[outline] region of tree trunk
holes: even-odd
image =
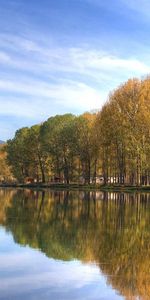
[[[42,182],[45,183],[45,175],[44,168],[41,158],[41,157],[38,153],[39,163],[39,164],[41,172],[42,178]]]

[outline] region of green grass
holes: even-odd
[[[89,184],[91,185],[85,184],[87,185],[81,184],[77,184],[73,183],[69,184],[59,183],[53,184],[33,183],[35,184],[1,184],[0,187],[25,188],[30,188],[41,189],[46,188],[56,190],[76,190],[95,191],[100,190],[98,191],[115,192],[138,192],[136,191],[145,192],[150,192],[150,186],[140,186],[120,185],[109,185]]]

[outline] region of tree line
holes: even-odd
[[[44,182],[59,181],[67,183],[76,182],[82,182],[86,184],[100,182],[104,184],[111,184],[150,185],[150,78],[148,77],[141,80],[137,79],[131,79],[120,86],[110,94],[107,101],[100,111],[96,113],[85,113],[79,116],[71,114],[57,115],[50,118],[42,124],[23,128],[17,130],[14,138],[7,141],[6,149],[7,155],[7,161],[15,178],[20,182],[24,182],[29,177],[38,182]]]

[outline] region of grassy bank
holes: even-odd
[[[134,192],[138,191],[143,192],[150,192],[150,186],[139,186],[119,185],[101,185],[95,184],[88,185],[78,184],[65,184],[61,183],[53,184],[36,183],[28,184],[14,184],[7,183],[3,184],[0,184],[0,187],[7,188],[7,187],[12,188],[35,188],[39,189],[43,188],[57,190],[76,190],[95,191],[100,190],[98,191],[113,192]]]

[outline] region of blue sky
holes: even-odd
[[[94,109],[100,108],[107,99],[109,92],[128,79],[134,77],[141,77],[150,73],[150,0],[49,0],[0,0],[0,139],[12,138],[17,128],[42,122],[52,115],[70,112],[78,114]]]

